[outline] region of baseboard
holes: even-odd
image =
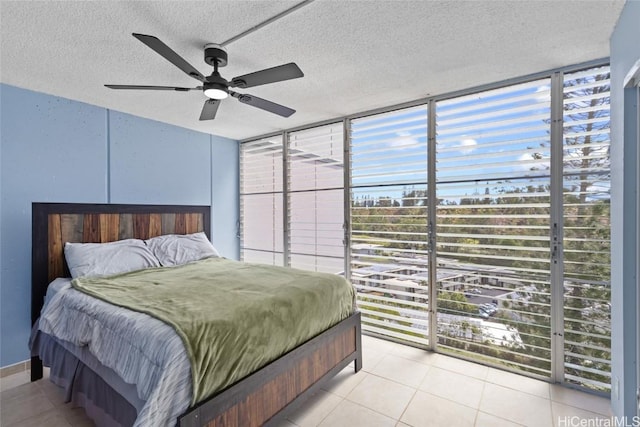
[[[31,364],[31,360],[27,360],[20,362],[0,368],[0,378],[2,378],[18,373],[30,370]]]

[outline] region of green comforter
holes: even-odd
[[[193,382],[193,403],[199,402],[231,385],[350,315],[354,309],[354,289],[344,278],[335,275],[233,261],[220,258],[210,258],[178,267],[147,269],[104,278],[81,278],[71,281],[74,288],[110,303],[148,314],[172,326],[182,339],[191,362]]]

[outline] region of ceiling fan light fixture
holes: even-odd
[[[221,100],[226,98],[229,96],[227,87],[221,84],[215,83],[210,83],[205,85],[204,91],[204,95],[212,99]]]

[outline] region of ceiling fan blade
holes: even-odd
[[[203,87],[189,88],[183,87],[161,86],[156,86],[134,85],[116,85],[106,84],[105,87],[113,89],[122,89],[145,90],[165,90],[182,91],[201,90]]]
[[[218,109],[220,104],[219,100],[210,99],[205,101],[199,120],[203,121],[204,120],[211,120],[215,118]]]
[[[241,102],[264,110],[284,117],[289,117],[297,111],[289,108],[272,102],[252,95],[246,94],[241,94],[233,91],[229,91],[230,95],[237,99]]]
[[[267,69],[236,77],[232,79],[230,86],[233,87],[248,88],[261,85],[283,81],[302,77],[305,75],[295,63],[286,64]]]
[[[184,59],[160,40],[154,36],[132,33],[132,35],[148,46],[184,72],[188,75],[202,82],[206,81],[205,77],[196,69]]]

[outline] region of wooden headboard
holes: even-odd
[[[159,205],[97,204],[52,203],[32,203],[32,299],[31,314],[33,323],[39,317],[48,285],[53,280],[58,277],[70,277],[64,254],[64,242],[95,243],[103,243],[130,238],[146,239],[164,234],[186,234],[204,231],[210,239],[210,206]]]

